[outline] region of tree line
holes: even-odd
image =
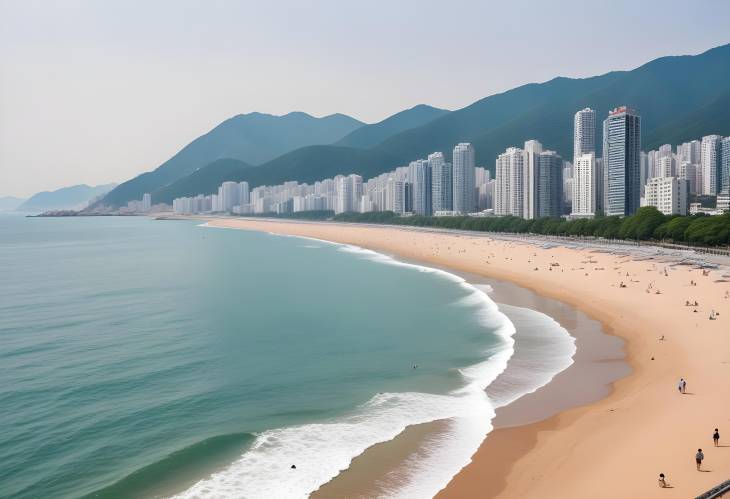
[[[627,217],[609,216],[599,216],[594,218],[568,220],[560,218],[541,218],[528,220],[513,216],[495,217],[450,216],[446,217],[423,216],[418,215],[402,217],[392,212],[342,213],[327,218],[324,211],[320,213],[321,219],[329,219],[345,222],[400,225],[490,232],[582,237],[591,237],[640,241],[657,241],[706,246],[730,246],[730,213],[716,216],[709,216],[701,214],[691,216],[665,215],[653,207],[642,207],[633,215]]]

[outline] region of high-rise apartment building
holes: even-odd
[[[250,190],[248,182],[244,181],[239,183],[239,203],[241,206],[250,204]]]
[[[142,208],[144,212],[146,212],[150,211],[152,205],[151,200],[151,194],[146,192],[143,196],[142,201]]]
[[[538,194],[540,173],[539,170],[539,156],[543,149],[542,144],[536,140],[527,140],[524,145],[524,168],[523,177],[524,185],[522,190],[523,196],[522,196],[524,205],[522,209],[522,216],[527,219],[531,219],[538,218]]]
[[[573,160],[585,154],[596,153],[596,111],[590,108],[585,108],[575,113],[574,120],[574,143]]]
[[[720,192],[725,193],[730,192],[730,137],[726,137],[722,139],[720,149],[720,167],[721,179]]]
[[[596,213],[596,161],[595,154],[585,154],[575,159],[573,171],[573,185],[572,208],[571,215],[575,217],[593,217]]]
[[[228,181],[222,183],[219,189],[219,195],[220,211],[228,212],[232,212],[234,206],[239,205],[239,185],[235,182]]]
[[[524,188],[525,154],[523,150],[515,147],[510,147],[496,159],[495,172],[494,213],[501,216],[510,215],[522,217],[524,209]]]
[[[722,179],[721,164],[721,147],[722,137],[718,135],[709,135],[702,138],[701,145],[701,157],[700,161],[702,176],[702,194],[709,195],[715,195],[720,192]]]
[[[561,217],[563,213],[563,158],[554,151],[543,151],[538,154],[537,184],[536,195],[536,202],[530,204],[533,206],[535,218],[550,217]]]
[[[686,215],[688,206],[688,181],[674,177],[656,177],[649,180],[646,187],[646,205],[655,207],[661,212],[666,215]]]
[[[411,180],[413,187],[413,212],[419,215],[430,216],[432,213],[432,170],[428,160],[418,160],[411,163]]]
[[[611,216],[615,215],[626,216],[634,214],[640,206],[640,168],[641,134],[640,117],[633,109],[623,106],[610,111],[608,116],[603,123],[603,161],[604,197],[603,202],[605,215]]]
[[[452,165],[446,161],[442,152],[434,152],[428,156],[428,162],[431,167],[432,181],[432,212],[443,211],[451,211],[453,202],[452,193],[453,184],[452,173]]]
[[[475,207],[475,151],[473,147],[470,143],[460,143],[454,148],[452,160],[453,168],[453,211],[460,213],[469,213],[474,211]]]

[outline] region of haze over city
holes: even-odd
[[[319,116],[340,112],[369,123],[420,103],[455,110],[483,97],[526,83],[545,81],[557,76],[582,77],[635,67],[651,59],[668,54],[695,54],[727,41],[727,20],[730,16],[730,3],[709,0],[693,11],[689,23],[682,2],[643,2],[641,10],[628,1],[588,6],[585,2],[542,3],[526,2],[378,2],[344,7],[341,3],[257,2],[26,2],[0,1],[0,194],[26,197],[35,192],[81,183],[94,184],[120,182],[158,166],[193,139],[232,115],[257,111],[279,115],[298,110]],[[612,30],[620,30],[621,36],[611,36]]]

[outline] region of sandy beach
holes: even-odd
[[[705,271],[693,264],[679,264],[677,260],[661,254],[619,254],[576,245],[546,245],[538,241],[493,238],[482,234],[447,233],[387,227],[222,218],[208,220],[211,225],[313,237],[367,248],[453,270],[508,281],[574,307],[603,324],[605,330],[625,340],[624,351],[632,372],[614,383],[603,399],[564,410],[537,422],[508,427],[497,424],[471,461],[437,497],[449,498],[482,497],[517,498],[587,497],[598,498],[633,497],[693,497],[730,477],[730,271],[725,267]],[[702,447],[705,457],[701,472],[695,469],[694,455]],[[658,488],[658,473],[664,472],[673,488]],[[713,447],[712,434],[715,427],[721,431],[720,447]],[[677,383],[681,377],[687,381],[687,394],[678,394]],[[551,398],[570,400],[575,394],[557,392]]]

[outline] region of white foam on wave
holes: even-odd
[[[491,421],[501,400],[491,400],[485,391],[505,370],[514,352],[515,327],[486,293],[492,287],[480,289],[458,276],[443,270],[399,261],[380,253],[355,246],[301,236],[283,236],[310,240],[336,246],[342,251],[355,254],[380,263],[400,266],[438,275],[459,285],[469,293],[456,304],[472,308],[481,324],[492,331],[501,340],[485,352],[485,361],[459,370],[465,381],[465,386],[448,394],[440,395],[413,392],[380,394],[344,416],[328,421],[265,431],[258,435],[252,447],[230,466],[197,483],[176,498],[275,497],[282,499],[305,497],[349,467],[352,460],[373,445],[393,439],[408,426],[447,419],[451,422],[446,432],[435,437],[426,453],[408,463],[408,476],[402,478],[397,490],[388,491],[388,497],[431,497],[444,487],[469,462],[483,440],[492,429]],[[297,469],[289,469],[293,463]]]
[[[532,309],[509,305],[501,305],[502,310],[513,320],[519,329],[518,338],[519,345],[516,353],[510,360],[509,366],[496,381],[486,389],[490,399],[495,408],[506,406],[523,396],[536,391],[547,384],[559,373],[573,364],[573,357],[577,350],[574,337],[552,317]]]

